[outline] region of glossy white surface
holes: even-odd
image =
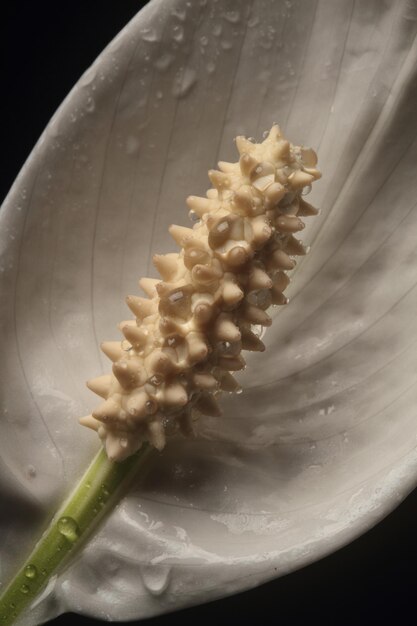
[[[316,147],[324,176],[307,199],[323,209],[302,234],[313,250],[297,269],[287,293],[291,300],[265,335],[267,353],[250,356],[242,381],[244,394],[224,400],[224,418],[201,420],[198,440],[172,442],[140,490],[132,490],[72,566],[57,578],[23,624],[32,625],[68,610],[114,620],[136,619],[233,593],[295,569],[341,546],[380,520],[417,484],[416,364],[416,222],[417,4],[404,1],[346,0],[292,1],[170,1],[154,0],[119,35],[78,82],[48,126],[10,192],[0,214],[1,287],[1,341],[7,358],[0,361],[0,383],[3,400],[0,433],[2,507],[7,513],[0,542],[2,579],[7,577],[35,537],[41,523],[81,473],[97,447],[96,436],[78,426],[77,417],[90,411],[96,403],[84,380],[109,369],[97,347],[100,340],[120,337],[114,325],[128,315],[123,296],[137,291],[137,278],[149,273],[151,253],[174,249],[166,230],[171,222],[187,224],[186,195],[205,192],[207,169],[235,155],[232,138],[239,133],[258,137],[277,120],[290,140]]]

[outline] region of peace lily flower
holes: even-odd
[[[77,482],[97,449],[97,435],[82,430],[75,418],[96,406],[83,382],[107,366],[97,350],[101,338],[111,337],[115,324],[126,316],[124,295],[136,292],[137,277],[150,275],[152,254],[172,251],[167,228],[172,222],[184,224],[184,200],[190,193],[204,195],[207,169],[220,159],[234,161],[233,136],[251,133],[259,140],[277,119],[292,142],[316,147],[325,178],[307,199],[323,209],[321,219],[309,221],[302,238],[313,247],[307,259],[298,264],[287,292],[292,304],[281,309],[263,339],[268,350],[251,356],[239,379],[245,395],[222,400],[224,417],[200,419],[195,441],[178,439],[166,448],[139,485],[136,481],[74,561],[54,576],[21,623],[36,624],[69,609],[115,620],[133,619],[242,590],[242,571],[253,585],[308,563],[343,544],[384,516],[415,484],[415,288],[415,112],[416,17],[405,0],[376,10],[370,3],[244,2],[152,2],[135,18],[83,76],[46,129],[10,193],[1,211],[1,246],[5,269],[1,276],[4,359],[0,378],[7,411],[0,422],[4,485],[2,496],[11,505],[7,542],[2,547],[2,577],[9,580],[58,504]],[[114,468],[99,454],[72,507],[82,506],[83,498],[96,498],[97,513],[109,505],[113,485],[97,472]],[[56,520],[62,553],[77,545],[82,529],[74,511],[63,509]],[[26,569],[20,591],[23,598],[44,570]]]

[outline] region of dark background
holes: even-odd
[[[279,623],[287,626],[320,623],[324,625],[354,624],[359,625],[383,623],[405,625],[417,623],[415,604],[417,581],[417,491],[412,494],[389,516],[374,529],[338,552],[304,569],[250,591],[199,607],[140,622],[141,626],[158,626],[189,625],[210,620],[219,623]],[[2,201],[36,141],[56,109],[80,76],[109,42],[142,6],[140,0],[121,0],[110,2],[96,0],[47,3],[34,0],[25,2],[10,2],[0,9],[1,51],[0,145],[2,154],[0,174],[0,197]],[[66,615],[54,620],[51,625],[75,624],[84,626],[103,623],[77,615]]]

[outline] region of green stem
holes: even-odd
[[[13,623],[26,607],[31,604],[54,573],[61,568],[105,514],[110,511],[121,494],[122,487],[126,487],[138,470],[142,468],[153,449],[150,445],[146,444],[134,455],[119,463],[109,461],[104,450],[100,450],[74,490],[56,514],[26,561],[0,597],[0,626],[7,626]]]

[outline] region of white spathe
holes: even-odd
[[[207,171],[219,159],[234,160],[233,136],[244,134],[259,138],[276,120],[290,140],[316,148],[323,177],[310,196],[322,212],[302,233],[312,252],[298,265],[287,293],[291,299],[265,334],[266,353],[251,355],[241,381],[245,392],[223,402],[225,417],[201,420],[196,442],[179,440],[168,447],[142,487],[132,490],[72,566],[54,580],[46,595],[21,623],[31,626],[68,609],[112,620],[134,619],[217,598],[290,571],[335,550],[376,523],[416,486],[417,478],[416,421],[417,195],[417,80],[417,4],[401,0],[394,2],[335,0],[279,2],[153,0],[118,36],[79,81],[51,121],[17,179],[0,213],[1,291],[1,343],[0,382],[4,408],[0,422],[1,498],[10,515],[0,541],[2,577],[7,578],[26,552],[46,518],[83,471],[97,447],[96,435],[79,426],[76,418],[91,411],[96,401],[84,381],[106,370],[97,346],[102,339],[118,339],[117,322],[128,317],[124,295],[137,292],[137,278],[149,275],[152,254],[173,250],[167,227],[173,222],[187,225],[185,198],[208,188]]]

